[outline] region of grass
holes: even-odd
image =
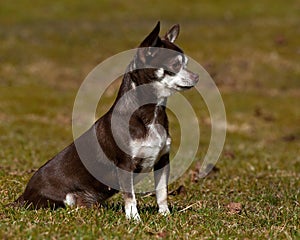
[[[299,201],[300,187],[300,112],[299,107],[300,85],[300,47],[299,14],[300,5],[298,1],[261,1],[257,2],[223,1],[172,1],[140,1],[138,5],[135,1],[73,1],[67,0],[52,2],[23,0],[17,3],[10,1],[0,3],[0,221],[0,236],[4,239],[109,239],[113,238],[132,239],[170,238],[193,239],[300,239],[300,205]],[[116,195],[105,207],[97,209],[67,209],[34,211],[6,208],[5,204],[13,201],[23,190],[33,171],[72,141],[71,122],[72,109],[76,92],[84,78],[98,63],[112,55],[136,46],[151,29],[159,18],[162,22],[163,32],[172,24],[179,22],[183,28],[178,42],[187,53],[207,69],[218,85],[225,103],[228,122],[227,137],[223,152],[217,164],[217,170],[207,178],[195,182],[192,176],[205,153],[210,138],[207,112],[203,103],[196,109],[200,119],[201,135],[201,145],[194,164],[187,173],[169,187],[172,191],[184,185],[186,192],[169,197],[172,216],[165,218],[158,216],[154,197],[148,196],[138,196],[139,207],[143,221],[140,225],[124,219],[121,195]],[[171,117],[171,128],[175,147],[178,143],[180,134],[175,118]],[[106,110],[113,101],[113,94],[107,94],[102,100],[101,112]],[[189,100],[198,106],[199,97],[192,91],[185,93]],[[232,209],[230,203],[240,203],[239,209]]]

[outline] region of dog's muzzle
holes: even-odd
[[[187,80],[184,85],[182,84],[176,84],[176,87],[181,88],[179,89],[185,90],[189,89],[193,87],[198,83],[199,79],[199,75],[195,73],[191,72],[193,71],[186,70],[187,74],[188,72]]]

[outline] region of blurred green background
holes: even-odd
[[[88,73],[103,60],[122,51],[136,47],[160,19],[163,33],[173,24],[180,23],[181,32],[177,42],[188,55],[200,63],[210,74],[219,88],[224,101],[228,122],[227,137],[224,150],[217,165],[219,171],[211,177],[195,184],[190,174],[197,171],[197,163],[202,160],[209,141],[209,114],[195,91],[186,92],[188,99],[197,106],[202,131],[200,148],[194,166],[170,188],[174,189],[183,184],[187,190],[187,194],[171,197],[170,203],[174,214],[168,222],[155,216],[155,211],[142,212],[142,218],[147,219],[143,225],[135,226],[125,221],[121,206],[99,211],[67,212],[38,211],[34,222],[32,212],[24,210],[20,211],[1,208],[0,217],[0,234],[7,238],[26,238],[30,237],[57,238],[63,237],[88,238],[134,237],[223,238],[299,238],[300,111],[300,2],[295,0],[231,1],[218,0],[214,1],[91,1],[64,0],[60,1],[0,1],[0,191],[2,204],[8,204],[21,193],[34,170],[72,141],[71,122],[72,109],[77,90]],[[117,88],[117,83],[107,93],[103,99],[99,114],[109,108]],[[242,213],[229,215],[226,207],[229,202],[241,202],[243,207]],[[171,128],[175,146],[179,144],[180,132],[175,118],[171,116]],[[153,199],[147,199],[140,206],[156,207]],[[68,221],[68,226],[58,226],[61,220]],[[80,221],[92,223],[78,228]],[[194,206],[187,211],[179,212],[187,206]],[[107,226],[105,232],[101,225]]]

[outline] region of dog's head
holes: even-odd
[[[148,36],[144,39],[140,45],[134,60],[135,68],[139,69],[139,77],[135,78],[135,83],[138,85],[152,83],[158,94],[163,97],[168,97],[174,92],[188,89],[194,86],[198,82],[199,78],[198,74],[192,72],[187,69],[187,65],[188,59],[180,48],[174,43],[178,36],[180,28],[178,24],[169,29],[163,38],[159,38],[160,26],[160,22],[158,22],[156,26]]]

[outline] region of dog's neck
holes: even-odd
[[[148,124],[159,121],[158,117],[161,113],[165,114],[165,107],[167,99],[168,98],[159,96],[155,87],[150,84],[146,84],[150,80],[146,79],[152,76],[146,75],[144,70],[136,70],[138,71],[129,72],[124,75],[117,97],[112,109],[120,114],[127,114],[133,106],[138,106],[138,108],[135,108],[135,115],[143,120],[144,124]],[[147,72],[150,74],[151,71]],[[118,105],[117,110],[116,105]]]
[[[151,104],[152,103],[158,105],[165,105],[167,98],[160,95],[158,91],[155,87],[155,81],[153,80],[156,76],[155,72],[151,69],[145,69],[141,70],[133,70],[135,71],[125,73],[117,97],[116,101],[120,100],[125,94],[129,92],[132,100],[139,104],[140,103],[147,103]]]

